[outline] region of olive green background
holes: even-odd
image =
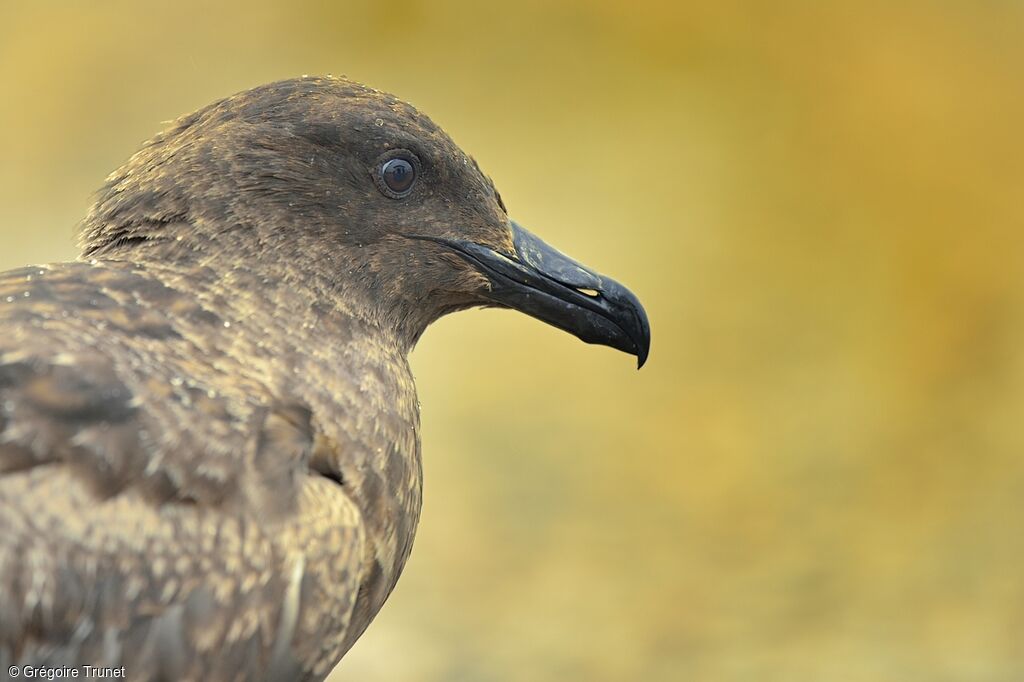
[[[628,284],[647,305],[653,328],[652,358],[638,374],[630,359],[507,311],[468,312],[444,320],[428,331],[412,357],[422,403],[426,503],[415,550],[396,593],[331,679],[367,681],[764,680],[1024,680],[1024,105],[1024,4],[1009,1],[917,2],[623,2],[604,0],[501,2],[374,2],[3,2],[0,14],[0,267],[72,258],[74,227],[104,177],[170,119],[244,87],[305,73],[342,73],[412,101],[448,130],[496,181],[513,216],[563,250]]]

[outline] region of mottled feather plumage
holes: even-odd
[[[311,408],[333,389],[358,391],[354,377],[336,374],[301,401],[287,387],[304,356],[264,335],[260,341],[284,352],[263,363],[225,351],[261,317],[271,327],[273,314],[232,317],[230,305],[217,312],[173,289],[173,273],[154,274],[129,263],[74,263],[15,270],[0,277],[0,478],[0,654],[2,662],[125,664],[135,679],[257,679],[271,671],[280,679],[324,676],[340,655],[358,591],[376,558],[366,551],[364,518],[336,475],[328,476],[322,448],[358,447],[359,433],[315,426]]]

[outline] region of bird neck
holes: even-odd
[[[172,223],[161,225],[158,233],[137,232],[83,253],[83,258],[130,262],[146,269],[177,290],[219,300],[218,310],[240,322],[255,314],[274,315],[290,322],[290,334],[313,330],[322,339],[325,325],[334,321],[358,328],[359,334],[376,337],[406,357],[427,326],[448,310],[436,310],[426,292],[401,279],[404,268],[386,262],[387,250],[371,245],[341,248],[330,254],[318,253],[314,258],[301,243],[277,244],[269,258],[266,244],[254,241],[250,234],[225,229],[214,240],[197,240],[189,225]]]

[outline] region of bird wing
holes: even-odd
[[[96,266],[82,263],[18,270],[0,275],[0,550],[0,664],[123,665],[129,679],[320,679],[338,656],[358,589],[365,540],[361,514],[338,483],[308,470],[311,452],[325,445],[309,410],[300,404],[254,394],[255,386],[233,395],[203,357],[189,326],[208,312],[127,266]]]

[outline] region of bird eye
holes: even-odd
[[[379,180],[378,184],[382,192],[387,196],[397,199],[403,198],[411,192],[416,178],[416,166],[411,159],[403,157],[394,157],[384,162],[379,168]]]

